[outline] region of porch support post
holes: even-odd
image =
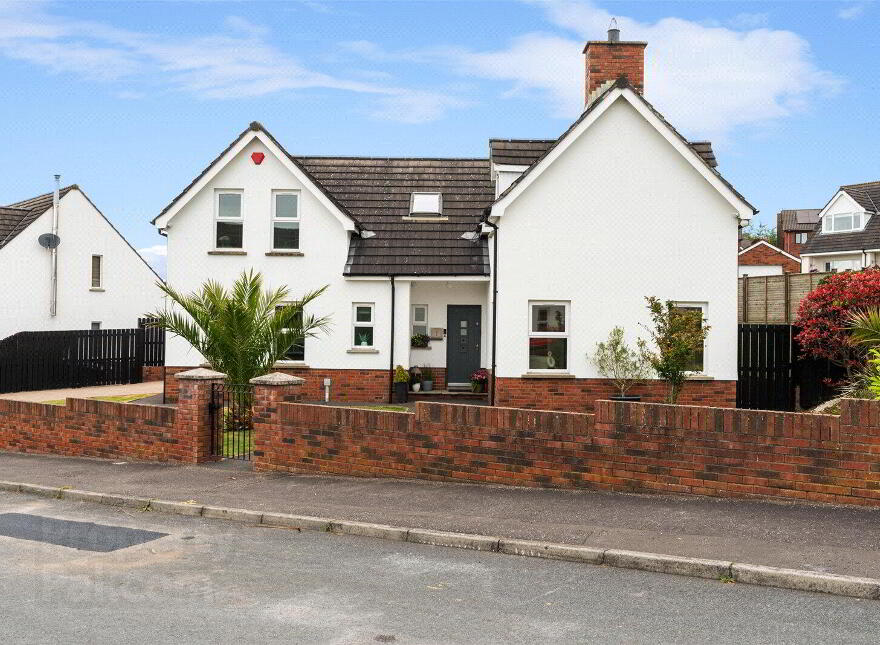
[[[401,365],[407,370],[410,366],[410,350],[411,340],[410,321],[411,299],[411,281],[398,278],[395,282],[395,294],[396,298],[395,307],[394,332],[394,349],[393,362],[394,366]]]
[[[175,420],[175,430],[179,441],[187,447],[185,451],[191,463],[198,463],[212,460],[211,447],[212,430],[211,407],[213,385],[225,382],[226,375],[209,369],[199,368],[175,374],[175,379],[179,380],[177,406]]]

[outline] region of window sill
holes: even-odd
[[[410,349],[417,349],[426,350],[431,349],[430,344],[426,345],[428,346],[411,346]]]
[[[215,250],[211,251],[208,251],[208,255],[217,255],[240,256],[246,256],[248,252],[241,250]]]
[[[685,380],[690,381],[710,381],[715,380],[713,376],[703,374],[696,373],[690,374],[685,376]]]
[[[271,251],[265,253],[266,256],[275,257],[299,257],[304,256],[304,253],[300,251]]]
[[[374,348],[368,347],[354,347],[347,350],[346,349],[347,353],[352,354],[378,354],[379,350]]]
[[[93,287],[89,288],[90,293],[91,292],[104,292],[105,290],[104,288],[100,287]]]
[[[274,363],[273,368],[309,368],[309,365],[302,361],[282,360],[284,361],[278,361]]]
[[[557,373],[551,372],[528,372],[521,375],[521,378],[532,379],[572,379],[576,378],[576,375],[566,372],[561,371]]]

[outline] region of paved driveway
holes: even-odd
[[[0,399],[6,399],[35,402],[43,402],[64,399],[68,397],[77,398],[88,398],[114,396],[123,396],[139,394],[161,394],[163,390],[163,381],[153,381],[143,383],[63,389],[21,392],[0,394]]]

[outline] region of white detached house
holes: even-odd
[[[57,227],[55,221],[55,193],[47,193],[0,207],[0,285],[4,294],[4,305],[0,310],[0,339],[22,331],[48,331],[125,328],[137,327],[139,318],[162,303],[162,294],[156,284],[160,278],[76,184],[58,189],[57,204]],[[59,242],[54,250],[40,245],[41,236],[54,234]]]
[[[179,289],[195,289],[209,277],[229,283],[245,268],[262,272],[271,286],[288,285],[295,295],[328,284],[328,292],[314,303],[315,313],[332,315],[333,332],[294,347],[279,368],[306,378],[305,398],[321,398],[327,378],[333,400],[388,401],[394,365],[432,367],[436,389],[469,388],[471,373],[482,366],[493,374],[492,404],[582,411],[612,392],[587,357],[617,324],[634,340],[648,320],[645,297],[651,295],[703,311],[712,328],[681,401],[711,405],[735,404],[737,242],[739,229],[756,210],[717,172],[710,144],[687,142],[642,96],[645,43],[619,42],[613,29],[608,41],[589,42],[586,48],[586,107],[577,121],[556,140],[490,139],[490,157],[441,159],[293,156],[258,123],[253,123],[153,221],[168,240],[168,283]],[[180,339],[171,339],[166,364],[183,370],[203,360]],[[637,390],[648,399],[662,397],[662,384],[653,381]],[[414,333],[430,336],[427,348],[410,347]]]

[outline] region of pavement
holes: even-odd
[[[0,515],[30,516],[35,522],[62,521],[82,529],[69,531],[70,537],[91,538],[78,549],[27,538],[0,537],[0,585],[11,592],[0,594],[0,642],[31,644],[51,642],[101,644],[166,643],[440,644],[451,643],[511,644],[528,643],[875,643],[880,629],[880,602],[554,561],[333,534],[268,528],[257,525],[0,492]],[[106,551],[108,537],[126,530],[151,533],[152,540]]]
[[[404,480],[253,473],[245,462],[229,461],[214,465],[186,466],[0,453],[0,480],[201,504],[384,524],[415,529],[430,529],[508,538],[520,538],[606,549],[616,549],[730,561],[818,572],[880,579],[880,509],[741,500],[508,487]]]
[[[122,396],[138,394],[161,394],[163,390],[163,381],[152,381],[133,384],[127,384],[48,390],[30,391],[0,394],[0,399],[8,399],[21,401],[38,402],[53,401],[68,398],[89,398],[113,396]]]

